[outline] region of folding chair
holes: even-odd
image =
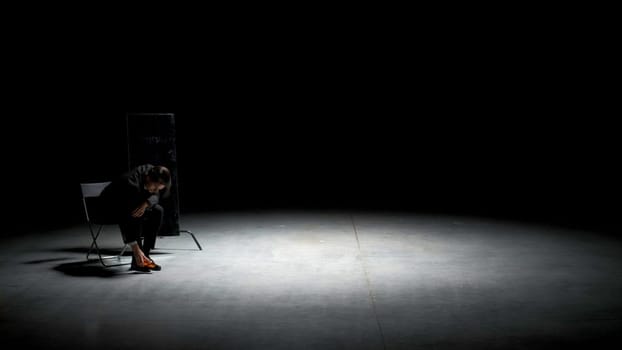
[[[98,200],[100,195],[104,189],[110,182],[91,182],[89,183],[81,183],[82,200],[85,212],[86,219],[92,239],[92,242],[87,253],[86,259],[90,261],[90,256],[93,250],[97,253],[100,263],[106,267],[126,265],[130,264],[130,262],[113,264],[107,264],[104,260],[111,259],[117,259],[119,262],[124,253],[127,248],[127,243],[118,255],[108,256],[103,256],[97,241],[105,226],[108,225],[116,225],[117,223],[110,221],[102,211],[101,204]]]

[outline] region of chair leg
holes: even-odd
[[[111,259],[116,258],[120,260],[121,256],[125,251],[127,247],[127,243],[124,247],[122,251],[119,255],[115,256],[106,257],[102,257],[101,252],[97,243],[97,239],[101,233],[104,225],[100,225],[96,233],[94,233],[93,229],[91,224],[89,224],[89,228],[93,240],[87,253],[86,259],[89,260],[90,255],[94,247],[97,253],[99,262],[105,267],[112,267],[117,266],[128,265],[132,263],[107,264],[105,263],[104,259]]]
[[[89,224],[89,228],[92,238],[92,242],[87,253],[86,259],[89,260],[90,255],[93,250],[94,246],[95,247],[97,251],[99,255],[99,248],[96,241],[102,231],[104,225],[100,225],[96,233],[93,232],[93,229],[91,224]]]
[[[184,232],[187,233],[192,236],[193,239],[200,251],[202,248],[195,236],[191,231],[187,230],[180,230],[180,232]]]

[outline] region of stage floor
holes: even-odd
[[[189,234],[160,238],[152,257],[164,269],[148,274],[128,272],[128,266],[103,268],[95,261],[84,260],[91,239],[86,225],[2,237],[0,255],[0,334],[4,348],[123,349],[508,349],[593,348],[622,340],[622,243],[619,237],[592,232],[482,218],[393,212],[271,211],[189,213],[181,217],[181,228],[194,232],[203,248],[200,252]],[[123,245],[117,228],[104,232],[100,244],[106,251],[114,252]]]

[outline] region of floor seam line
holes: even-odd
[[[380,336],[383,348],[386,350],[386,346],[385,339],[383,331],[378,315],[376,307],[375,296],[372,289],[369,275],[364,256],[361,249],[360,242],[353,215],[350,213],[351,222],[355,236],[361,260],[367,286],[370,301]]]

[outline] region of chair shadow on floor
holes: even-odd
[[[118,277],[128,275],[128,266],[117,268],[108,268],[103,266],[97,261],[88,261],[84,260],[82,261],[59,264],[52,269],[56,270],[70,276],[79,277]]]
[[[142,273],[129,270],[129,263],[131,259],[131,253],[126,252],[123,256],[123,261],[128,263],[128,264],[119,266],[108,267],[102,266],[98,259],[94,259],[88,260],[84,259],[60,264],[53,267],[54,270],[58,271],[70,276],[79,277],[102,277],[106,278],[128,276],[135,274],[144,274]],[[80,246],[75,248],[67,248],[56,250],[62,252],[81,253],[85,254],[89,250]],[[53,259],[25,262],[28,264],[32,264],[62,260],[67,260],[64,258],[57,259]],[[102,254],[114,255],[119,253],[118,249],[108,250],[105,249],[101,250]],[[151,255],[170,254],[170,253],[152,251]]]

